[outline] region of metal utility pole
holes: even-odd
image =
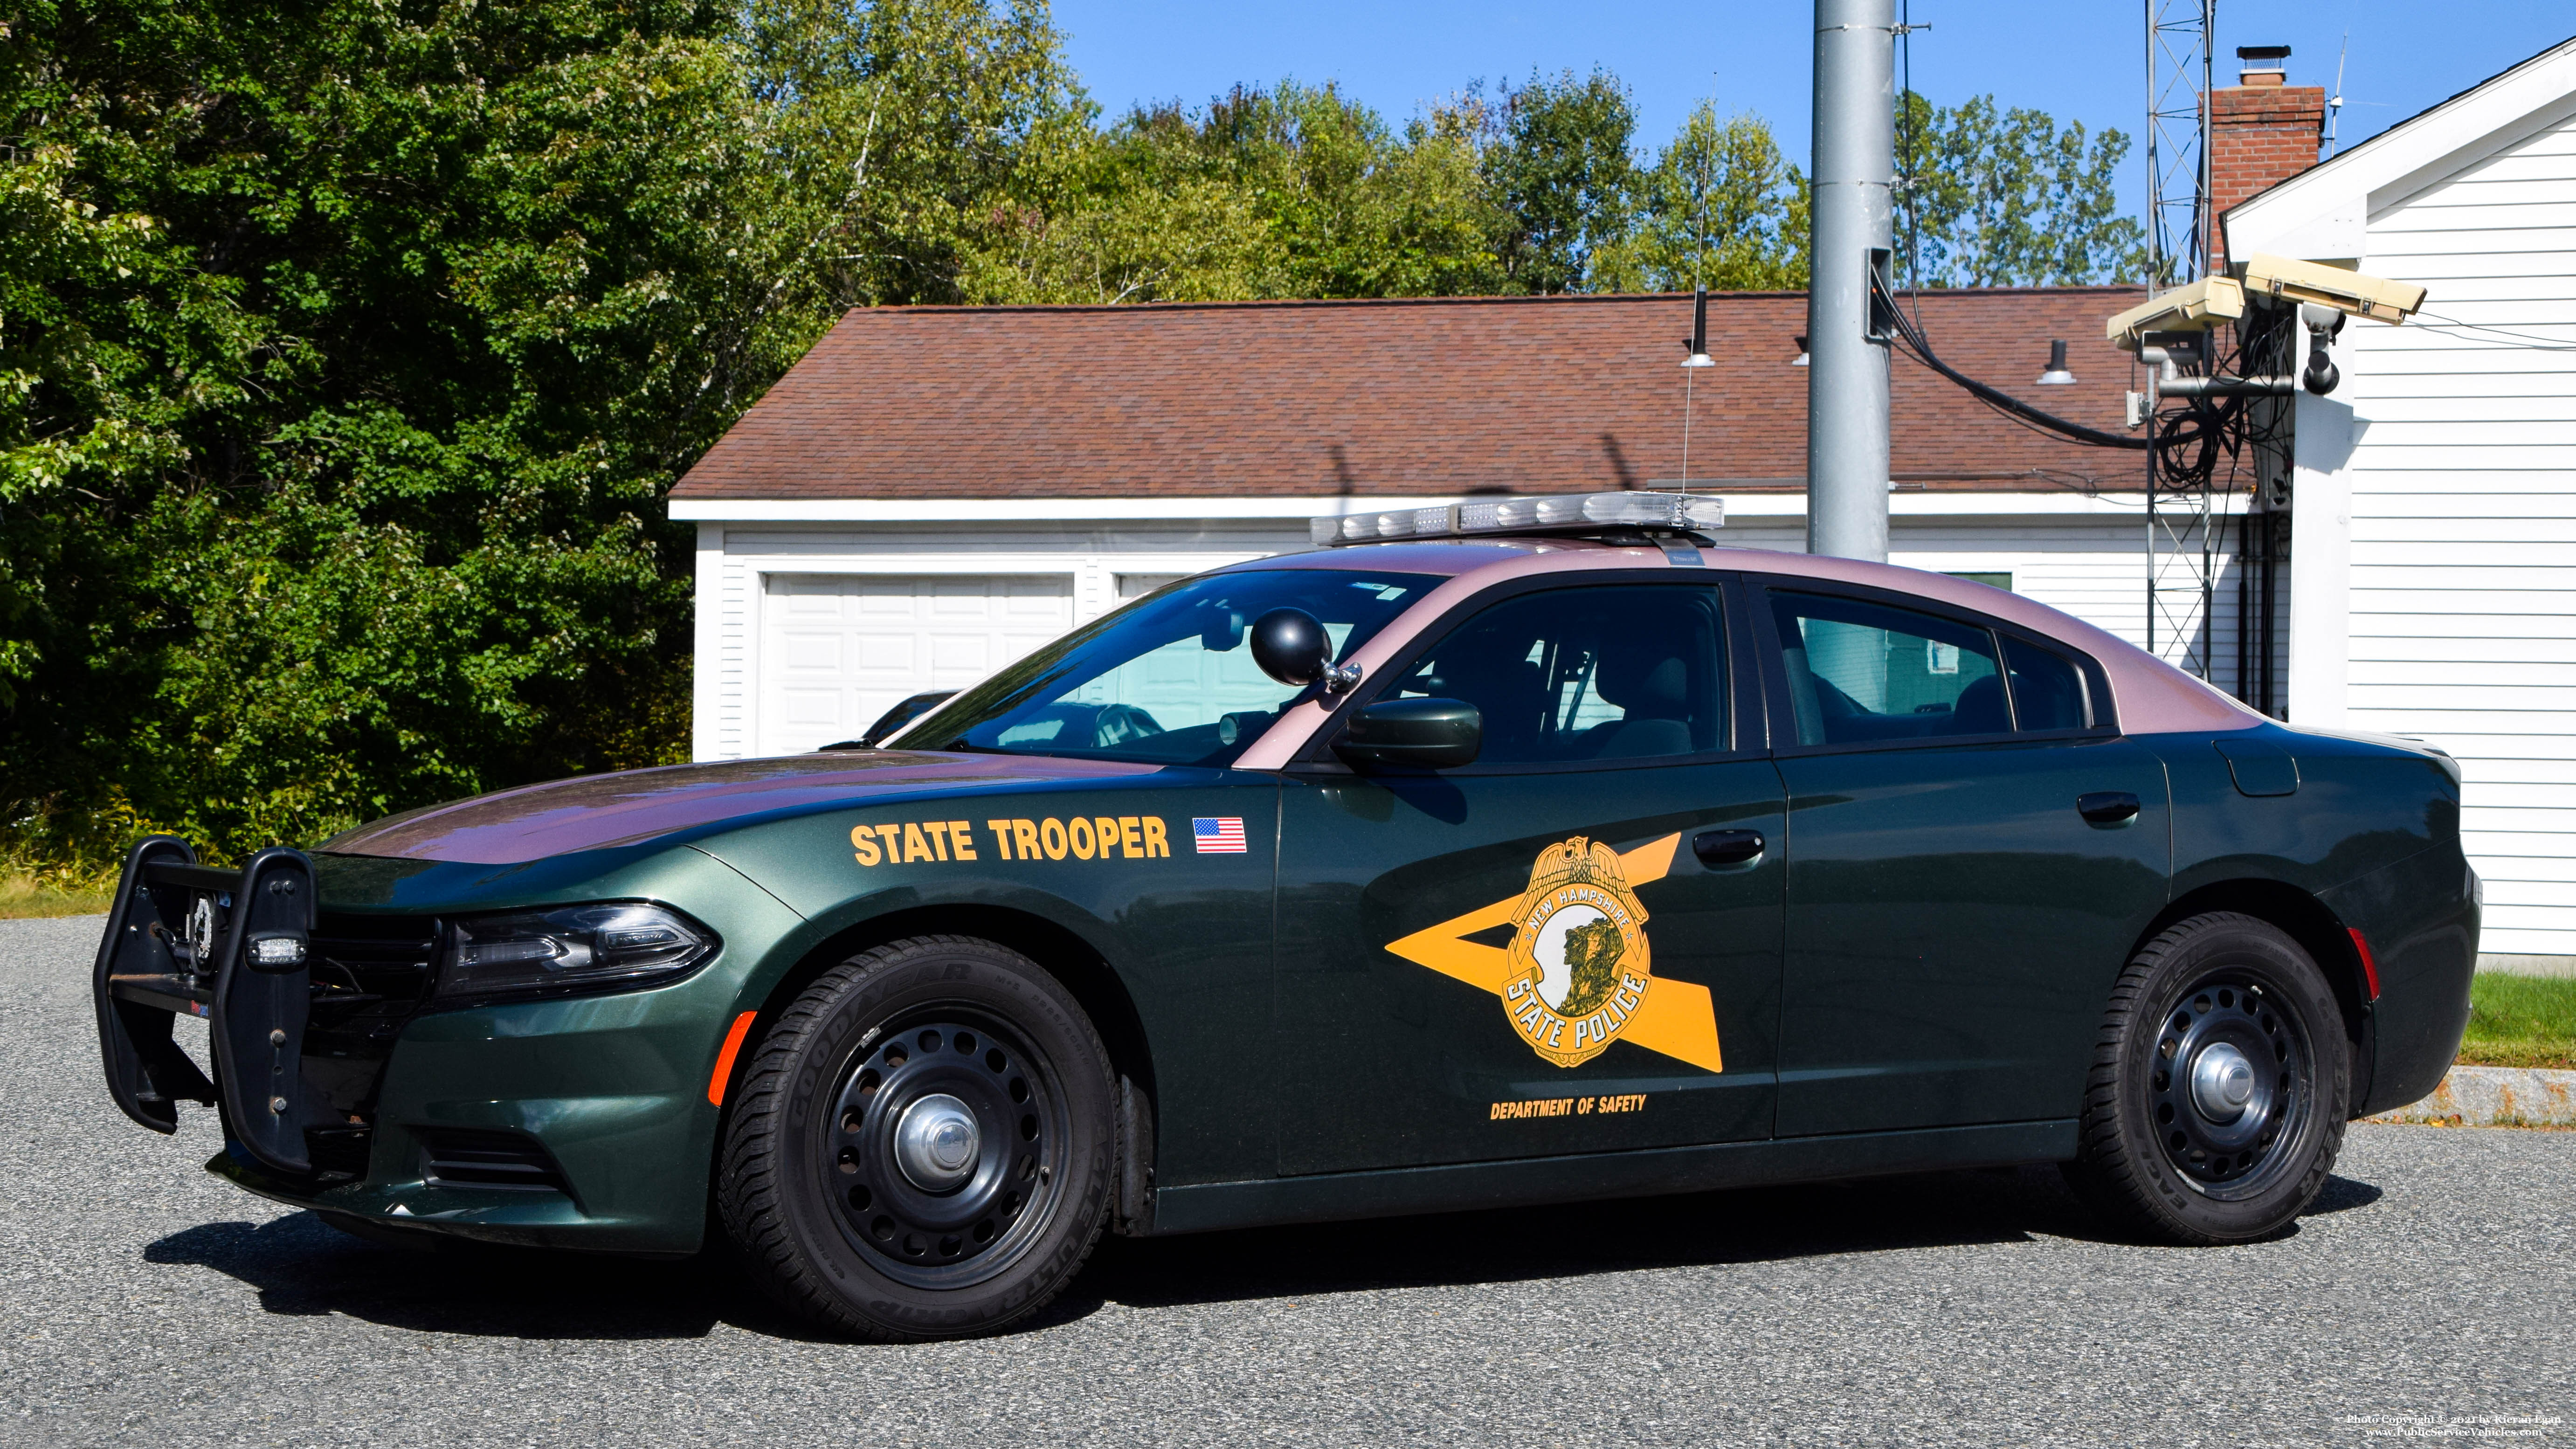
[[[1873,283],[1892,292],[1892,186],[1894,169],[1893,0],[1816,0],[1809,352],[1808,546],[1811,553],[1884,562],[1888,554],[1889,426],[1889,346],[1874,307]]]

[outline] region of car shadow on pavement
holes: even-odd
[[[389,1247],[348,1237],[310,1212],[295,1212],[264,1223],[210,1222],[162,1238],[145,1249],[146,1262],[209,1267],[255,1288],[264,1311],[289,1317],[341,1314],[396,1328],[467,1335],[570,1340],[682,1339],[704,1337],[719,1321],[778,1337],[808,1337],[796,1322],[770,1304],[717,1253],[678,1262],[456,1242],[425,1250]]]
[[[1062,1322],[1113,1301],[1129,1307],[1155,1307],[1389,1288],[1480,1284],[1662,1268],[1715,1266],[1950,1246],[2002,1245],[2052,1237],[2107,1243],[2133,1242],[2078,1201],[2054,1166],[2028,1166],[1702,1193],[1622,1202],[1596,1202],[1255,1230],[1163,1239],[1106,1239],[1082,1278],[1044,1317]],[[2381,1188],[2332,1176],[2306,1216],[2340,1212],[2378,1200]],[[2294,1223],[2273,1240],[2296,1236]]]
[[[1498,1283],[1664,1268],[1751,1264],[1829,1255],[2030,1242],[2039,1237],[2122,1242],[2068,1192],[2054,1167],[2023,1167],[1216,1233],[1161,1239],[1106,1238],[1068,1292],[1017,1331],[1034,1331],[1082,1319],[1109,1302],[1145,1309],[1395,1288]],[[681,1262],[453,1243],[431,1251],[389,1247],[348,1237],[307,1211],[266,1222],[206,1222],[149,1244],[146,1262],[209,1268],[253,1287],[265,1312],[291,1316],[338,1314],[414,1331],[547,1340],[638,1340],[703,1338],[720,1323],[778,1339],[824,1338],[766,1300],[721,1249]],[[2314,1217],[2367,1205],[2383,1195],[2378,1186],[2333,1176],[2307,1214]]]

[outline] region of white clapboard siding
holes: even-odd
[[[2497,517],[2512,518],[2511,531],[2516,538],[2531,544],[2556,548],[2576,542],[2576,514],[2529,516],[2510,512],[2468,516],[2455,514],[2426,516],[2434,511],[2427,506],[2411,516],[2367,515],[2354,521],[2353,543],[2356,549],[2380,545],[2437,547],[2455,543],[2483,546],[2498,532]]]
[[[2530,502],[2530,495],[2556,496],[2563,493],[2566,475],[2562,459],[2557,467],[2524,470],[2493,467],[2474,472],[2455,472],[2445,466],[2397,468],[2395,458],[2364,457],[2367,462],[2391,465],[2356,467],[2352,474],[2354,491],[2415,494],[2423,490],[2437,490],[2418,499],[2424,509],[2438,508],[2447,515],[2459,516],[2486,508],[2548,508],[2548,504]],[[2492,464],[2494,457],[2481,454],[2475,461]]]
[[[2542,783],[2507,784],[2483,779],[2470,784],[2464,793],[2464,807],[2472,809],[2512,809],[2543,810],[2576,808],[2576,780]]]
[[[2512,736],[2482,736],[2478,740],[2488,753],[2480,760],[2476,778],[2468,782],[2473,798],[2488,798],[2499,791],[2508,796],[2528,788],[2576,785],[2576,763],[2562,758],[2549,758],[2532,751],[2517,751]]]
[[[2347,703],[2352,727],[2420,737],[2458,756],[2465,776],[2463,836],[2488,890],[2485,951],[2576,955],[2576,129],[2562,122],[2371,215],[2365,271],[2426,285],[2425,317],[2398,328],[2356,322],[2345,333],[2349,382],[2340,395],[2357,417],[2351,468],[2351,659]]]

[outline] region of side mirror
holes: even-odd
[[[1267,676],[1282,684],[1299,687],[1322,683],[1330,693],[1342,693],[1358,681],[1361,672],[1355,667],[1336,667],[1331,661],[1333,644],[1324,626],[1309,613],[1292,607],[1281,607],[1262,614],[1250,625],[1251,651],[1255,663]]]
[[[1474,763],[1481,750],[1482,722],[1478,707],[1455,699],[1419,698],[1376,701],[1356,711],[1344,733],[1332,744],[1336,754],[1357,770],[1377,767],[1452,768]]]

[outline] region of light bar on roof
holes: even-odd
[[[1609,492],[1476,500],[1454,505],[1390,512],[1317,517],[1310,522],[1310,539],[1319,547],[1405,538],[1431,538],[1513,533],[1588,535],[1617,530],[1690,531],[1724,527],[1724,501],[1714,497],[1658,492]]]

